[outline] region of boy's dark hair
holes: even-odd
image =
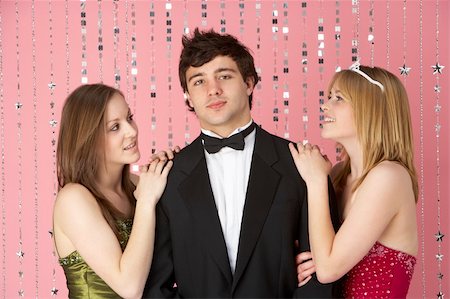
[[[233,36],[229,34],[220,34],[211,29],[208,31],[200,31],[196,27],[191,37],[184,35],[182,39],[183,48],[180,56],[179,69],[179,78],[183,92],[187,92],[186,72],[189,67],[199,67],[209,62],[218,56],[227,56],[231,58],[235,61],[242,76],[245,81],[250,77],[254,80],[254,87],[258,84],[259,78],[254,65],[254,61],[253,57],[250,53],[249,49],[240,42]],[[249,97],[249,107],[252,108],[252,93]],[[187,99],[186,104],[189,108],[192,112],[193,110]]]

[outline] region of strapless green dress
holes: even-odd
[[[69,290],[69,298],[88,298],[92,299],[107,298],[121,298],[89,267],[76,250],[67,256],[58,260],[63,269],[66,277],[68,290]],[[133,222],[132,218],[125,220],[118,220],[117,223],[120,235],[120,244],[123,250],[125,249],[130,235]]]

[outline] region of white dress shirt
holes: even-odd
[[[218,153],[210,154],[205,150],[205,154],[208,171],[216,206],[220,220],[223,234],[227,248],[228,256],[231,270],[234,275],[235,270],[239,241],[243,211],[245,202],[248,182],[251,163],[255,142],[256,129],[245,137],[245,145],[244,150],[235,150],[229,147],[224,147]],[[246,129],[252,122],[251,120],[247,125],[237,129],[230,134],[230,136]],[[203,134],[215,137],[223,138],[210,131],[202,129]]]

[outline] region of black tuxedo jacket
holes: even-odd
[[[302,297],[306,298],[331,297],[331,285],[320,284],[315,277],[303,287],[297,288],[298,282],[295,261],[296,252],[309,250],[307,211],[307,195],[306,186],[295,166],[288,147],[288,141],[275,136],[257,127],[255,144],[243,214],[235,274],[231,274],[226,247],[209,179],[202,141],[198,138],[176,155],[173,168],[170,172],[166,189],[157,207],[157,216],[155,249],[150,273],[144,292],[144,297],[227,297],[251,297],[255,298],[268,297]],[[300,248],[295,247],[295,240],[299,240]],[[335,195],[331,187],[330,194]]]

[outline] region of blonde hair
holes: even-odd
[[[329,91],[335,83],[337,84],[344,98],[350,101],[354,111],[354,119],[358,137],[363,151],[363,173],[354,186],[353,191],[361,184],[371,169],[383,161],[394,161],[405,167],[409,173],[411,179],[416,202],[418,197],[418,187],[416,171],[414,165],[414,150],[412,128],[409,104],[407,93],[402,83],[395,75],[384,69],[377,67],[360,66],[360,70],[384,86],[384,92],[379,86],[372,83],[359,74],[351,70],[344,70],[335,74],[330,82]],[[337,191],[341,192],[350,171],[350,159],[346,156],[343,160],[343,167],[336,175],[333,182]]]
[[[80,184],[87,188],[93,195],[96,199],[101,209],[103,215],[119,240],[120,238],[117,227],[116,220],[124,217],[124,215],[112,205],[100,191],[97,184],[97,174],[100,167],[100,161],[101,157],[98,150],[102,145],[105,132],[104,125],[104,117],[107,104],[112,97],[116,94],[124,95],[119,90],[103,84],[93,84],[89,85],[83,85],[74,90],[67,98],[63,107],[61,118],[57,149],[57,174],[59,189],[70,183],[75,183]],[[122,174],[122,186],[132,207],[134,207],[136,202],[133,193],[135,187],[131,181],[129,175],[129,165],[125,165]]]

